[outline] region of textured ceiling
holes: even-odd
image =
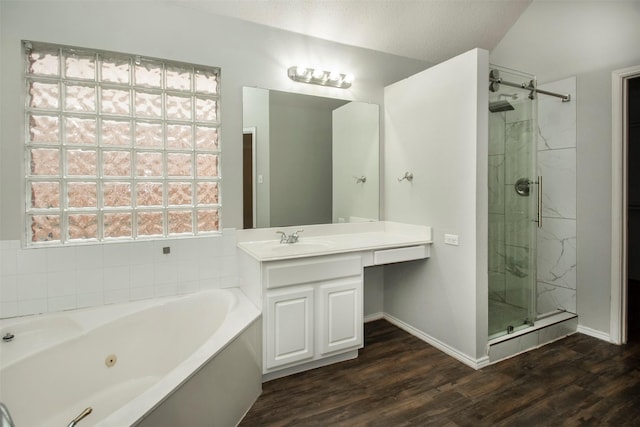
[[[422,60],[433,63],[439,62],[476,47],[492,50],[531,2],[531,0],[174,0],[175,3],[209,12],[233,17],[302,34],[355,46]]]

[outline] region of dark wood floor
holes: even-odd
[[[365,346],[357,359],[264,383],[262,394],[240,425],[247,426],[530,426],[587,425],[640,426],[640,341],[637,333],[630,334],[633,338],[628,345],[617,346],[578,333],[557,342],[477,371],[472,369],[381,319],[365,325]]]

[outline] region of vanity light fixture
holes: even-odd
[[[288,69],[288,77],[295,81],[299,82],[346,89],[350,87],[353,81],[353,76],[349,74],[341,74],[343,73],[324,71],[319,69],[297,66],[293,66]]]

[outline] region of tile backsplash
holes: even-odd
[[[80,308],[195,292],[202,289],[232,287],[237,285],[236,238],[235,229],[225,229],[221,235],[206,237],[173,239],[41,248],[21,248],[20,241],[8,240],[0,241],[0,318],[12,317]],[[162,253],[165,247],[171,248],[169,254]]]

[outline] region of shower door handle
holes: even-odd
[[[542,176],[538,176],[537,185],[537,219],[536,223],[537,221],[538,228],[542,228]]]

